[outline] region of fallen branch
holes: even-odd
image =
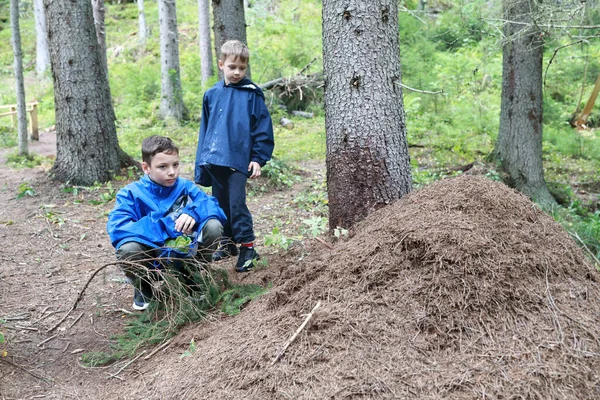
[[[0,357],[0,361],[1,361],[11,366],[27,373],[36,378],[45,382],[49,383],[53,380],[52,379],[46,378],[36,374],[19,365],[12,362],[4,358]]]
[[[287,340],[282,349],[277,355],[273,361],[271,365],[273,365],[280,359],[287,349],[291,343],[295,340],[298,335],[304,328],[312,317],[315,312],[321,305],[321,300],[316,305],[308,315],[302,324],[291,337]]]
[[[119,373],[121,372],[130,365],[134,362],[140,357],[147,352],[144,350],[134,358],[127,363],[122,367],[115,373],[108,376],[107,379],[114,378],[121,378],[117,376],[120,374]]]
[[[159,346],[144,358],[144,360],[148,360],[149,359],[154,355],[161,350],[166,348],[172,343],[173,339],[174,338],[171,338]]]

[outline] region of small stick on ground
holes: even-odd
[[[84,314],[85,313],[81,313],[74,321],[69,327],[69,329],[73,327],[82,317]]]
[[[120,372],[121,372],[130,365],[134,362],[140,357],[147,352],[144,350],[134,358],[127,363],[122,367],[115,373],[108,376],[107,379],[114,378],[121,378],[119,377],[118,376]]]
[[[51,336],[47,338],[41,342],[37,344],[37,347],[39,347],[53,339],[57,337],[57,335],[52,335],[54,336]]]
[[[318,237],[314,237],[316,238],[314,239],[318,241],[327,247],[331,250],[335,249],[334,248],[331,244]]]
[[[144,360],[148,360],[149,359],[158,352],[163,349],[164,349],[170,345],[173,340],[173,338],[171,338],[159,346],[155,349],[149,354],[145,357],[144,356]]]
[[[285,343],[281,351],[277,355],[270,365],[274,365],[281,357],[285,352],[289,346],[295,339],[298,335],[304,328],[312,317],[315,311],[320,307],[322,301],[318,301],[316,305],[307,316],[304,321],[301,325],[296,331]]]

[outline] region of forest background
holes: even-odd
[[[403,84],[416,90],[403,89],[413,185],[418,188],[442,178],[459,174],[466,168],[480,167],[488,177],[498,180],[502,178],[495,165],[487,161],[496,140],[499,122],[502,67],[500,2],[476,0],[472,1],[400,1],[400,40]],[[191,169],[195,149],[203,94],[218,78],[201,85],[198,31],[197,1],[183,0],[177,2],[182,89],[185,104],[192,118],[181,125],[158,119],[161,91],[157,3],[146,2],[145,12],[150,35],[145,45],[140,45],[137,36],[138,9],[135,3],[106,3],[106,35],[110,85],[120,145],[126,152],[139,159],[139,144],[142,138],[152,134],[168,134],[181,145],[184,164]],[[562,206],[553,215],[599,257],[600,213],[597,209],[597,200],[600,151],[596,128],[598,111],[593,111],[586,130],[575,130],[569,123],[585,104],[600,72],[600,46],[597,41],[584,41],[575,45],[576,38],[555,31],[547,33],[544,60],[544,129],[543,156],[546,180]],[[321,0],[256,0],[250,2],[246,14],[248,44],[251,50],[252,79],[259,84],[282,77],[292,77],[300,72],[315,73],[322,71]],[[284,188],[301,179],[300,162],[323,161],[325,156],[325,130],[322,86],[312,85],[286,96],[280,92],[267,91],[267,98],[276,126],[276,160],[266,168],[270,188]],[[21,1],[20,19],[25,71],[27,101],[38,100],[40,129],[51,129],[54,124],[54,101],[51,75],[39,78],[35,73],[35,29],[31,2]],[[7,0],[0,2],[0,104],[15,104],[11,34]],[[314,235],[327,231],[326,190],[322,183],[312,187],[315,216],[307,226]],[[0,147],[15,149],[18,136],[9,117],[0,118]],[[8,159],[10,168],[52,163],[51,159],[40,157],[29,159],[18,157],[15,150]],[[301,237],[300,232],[284,231],[272,231],[272,244],[285,245],[293,237]],[[600,11],[590,3],[585,14],[585,24],[592,26],[600,24]],[[290,115],[291,110],[311,111],[315,118],[307,119]],[[294,128],[288,131],[277,123],[284,117],[293,120]]]

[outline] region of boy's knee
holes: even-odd
[[[132,241],[124,243],[120,248],[116,250],[116,256],[118,260],[139,259],[148,258],[144,253],[148,250],[148,246],[142,244],[137,242]]]
[[[221,223],[216,219],[212,218],[207,221],[202,230],[202,241],[204,246],[207,247],[218,241],[221,237],[223,233],[223,227]]]

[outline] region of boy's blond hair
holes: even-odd
[[[238,40],[229,40],[224,43],[221,47],[220,53],[220,60],[224,61],[230,56],[234,57],[234,61],[240,58],[242,62],[248,62],[250,56],[248,47],[245,44]]]

